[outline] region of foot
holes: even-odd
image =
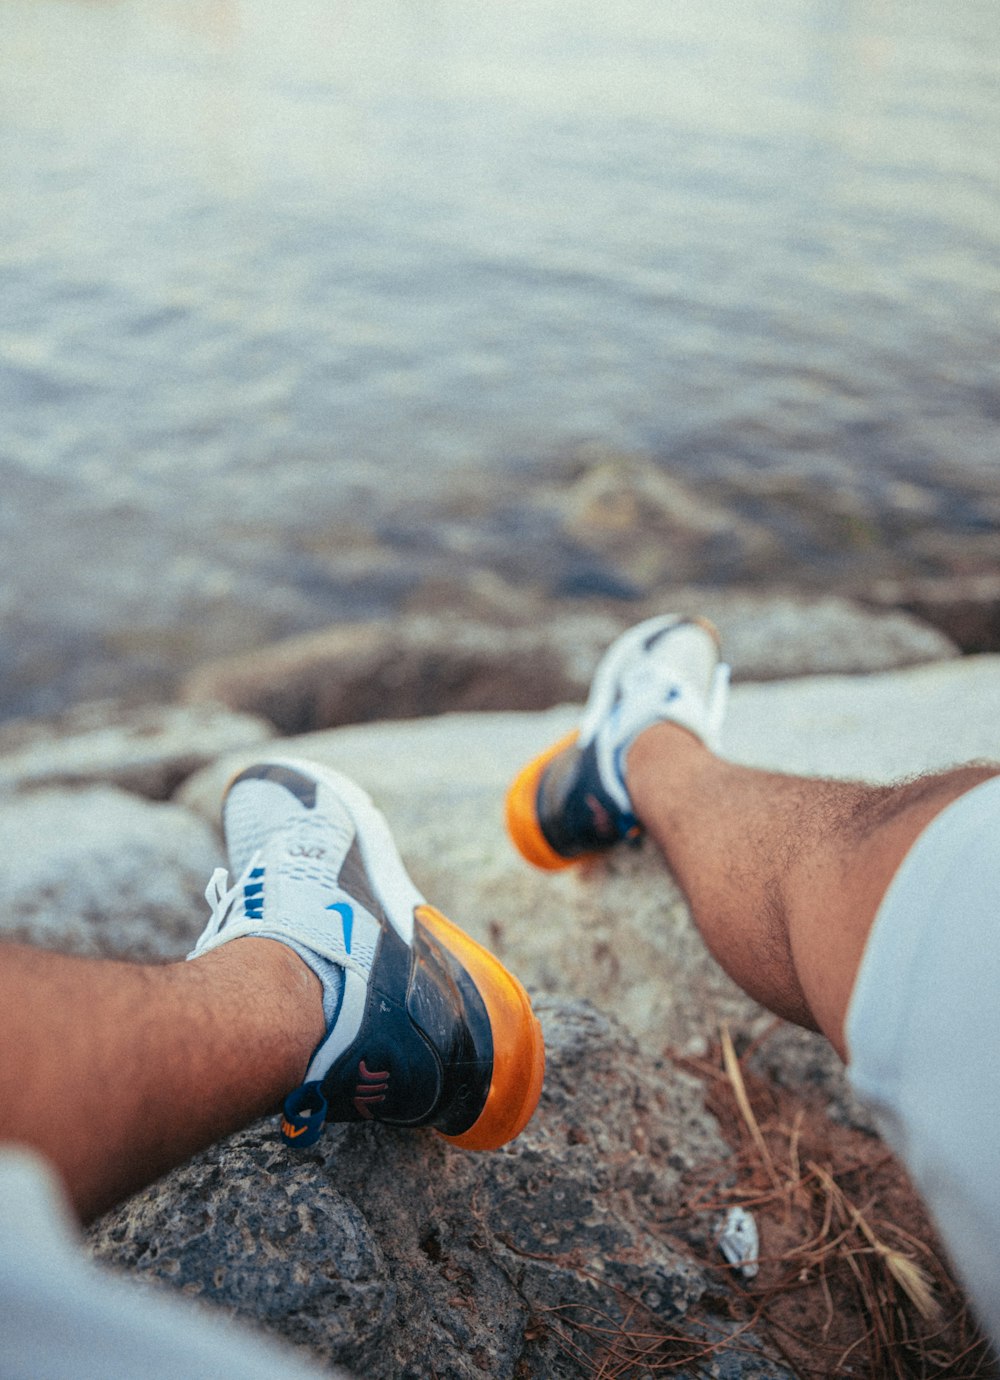
[[[707,621],[667,614],[641,623],[621,635],[606,652],[595,673],[580,728],[553,745],[521,770],[508,791],[506,806],[507,828],[522,856],[539,868],[556,870],[601,853],[625,839],[637,839],[642,831],[633,811],[625,778],[625,755],[638,734],[657,721],[679,724],[712,748],[716,746],[726,699],[729,668],[720,662],[718,633]]]
[[[226,871],[218,869],[206,894],[214,913],[190,958],[234,938],[251,936],[282,941],[303,957],[323,983],[326,1030],[309,1061],[303,1083],[285,1101],[282,1131],[287,1143],[302,1147],[318,1140],[325,1122],[379,1121],[406,1127],[430,1126],[453,1143],[471,1149],[495,1149],[516,1137],[529,1121],[540,1096],[544,1066],[542,1034],[522,986],[497,959],[425,902],[404,869],[385,820],[360,787],[332,770],[301,762],[276,760],[244,770],[229,787],[222,810],[227,849],[236,884],[229,889]]]

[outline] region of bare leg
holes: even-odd
[[[0,1006],[5,1056],[0,1066],[0,1139],[24,1143],[43,1153],[57,1168],[81,1217],[87,1220],[210,1143],[270,1111],[300,1081],[311,1052],[324,1031],[320,984],[308,967],[287,947],[269,940],[247,938],[234,941],[192,962],[153,966],[74,958],[15,945],[0,945]]]
[[[659,846],[690,903],[696,923],[715,957],[744,989],[779,1015],[823,1032],[845,1058],[844,1019],[867,936],[885,890],[910,846],[931,820],[957,797],[1000,772],[1000,766],[974,765],[890,787],[776,775],[726,763],[678,725],[662,723],[641,733],[628,753],[627,780],[636,814]]]

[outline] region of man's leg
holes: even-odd
[[[3,1014],[4,1057],[0,1069],[0,1139],[24,1143],[43,1153],[57,1168],[82,1219],[88,1220],[205,1146],[275,1108],[302,1077],[311,1052],[325,1032],[320,983],[296,953],[273,940],[245,938],[204,955],[197,962],[150,966],[75,958],[15,945],[0,946],[0,1010]]]
[[[636,815],[659,846],[691,906],[698,927],[715,957],[742,988],[778,1014],[822,1031],[845,1058],[844,1019],[868,933],[889,883],[912,844],[936,815],[959,796],[1000,773],[996,765],[967,766],[893,787],[783,776],[738,766],[721,760],[690,733],[675,724],[658,723],[638,735],[627,756],[626,779]]]
[[[1000,1337],[1000,1141],[1000,1070],[996,1058],[996,997],[1000,989],[1000,765],[972,765],[891,787],[775,775],[726,763],[712,752],[726,694],[715,631],[703,622],[669,615],[642,623],[612,644],[598,668],[579,729],[521,768],[508,793],[507,818],[512,839],[528,861],[551,871],[606,852],[644,827],[658,843],[690,903],[696,922],[717,959],[746,991],[785,1017],[822,1030],[850,1064],[851,1083],[874,1109],[885,1136],[906,1162],[995,1341]]]
[[[657,841],[692,907],[694,918],[715,956],[744,989],[780,1015],[823,1031],[845,1056],[844,1017],[868,933],[890,880],[913,844],[932,820],[954,800],[1000,772],[1000,765],[970,766],[894,787],[783,776],[733,765],[715,755],[728,678],[714,628],[703,620],[665,614],[638,624],[613,643],[597,669],[579,729],[524,766],[507,792],[507,821],[512,840],[529,862],[551,871],[603,853],[645,828]]]

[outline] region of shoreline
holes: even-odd
[[[719,628],[735,680],[771,680],[792,675],[878,671],[954,655],[1000,650],[1000,575],[874,584],[861,599],[786,588],[681,588],[637,600],[552,598],[489,581],[471,581],[466,590],[429,586],[399,614],[334,623],[287,637],[254,640],[252,651],[242,650],[242,638],[212,638],[210,625],[188,641],[186,656],[171,639],[150,645],[138,634],[133,649],[97,644],[101,674],[80,677],[79,693],[62,698],[52,680],[35,712],[16,712],[30,695],[30,667],[22,695],[0,706],[0,741],[31,723],[59,723],[104,703],[111,718],[164,704],[215,702],[268,717],[284,733],[381,718],[408,717],[465,709],[537,709],[583,696],[600,652],[624,627],[669,609],[709,617]]]

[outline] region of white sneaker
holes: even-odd
[[[657,721],[673,722],[687,729],[713,750],[717,747],[727,698],[729,667],[720,661],[718,632],[707,620],[665,615],[644,621],[621,635],[608,649],[597,668],[579,728],[550,747],[520,771],[508,791],[505,821],[514,844],[528,861],[541,868],[553,871],[607,850],[624,839],[637,838],[642,831],[632,809],[624,774],[626,752],[640,732]]]

